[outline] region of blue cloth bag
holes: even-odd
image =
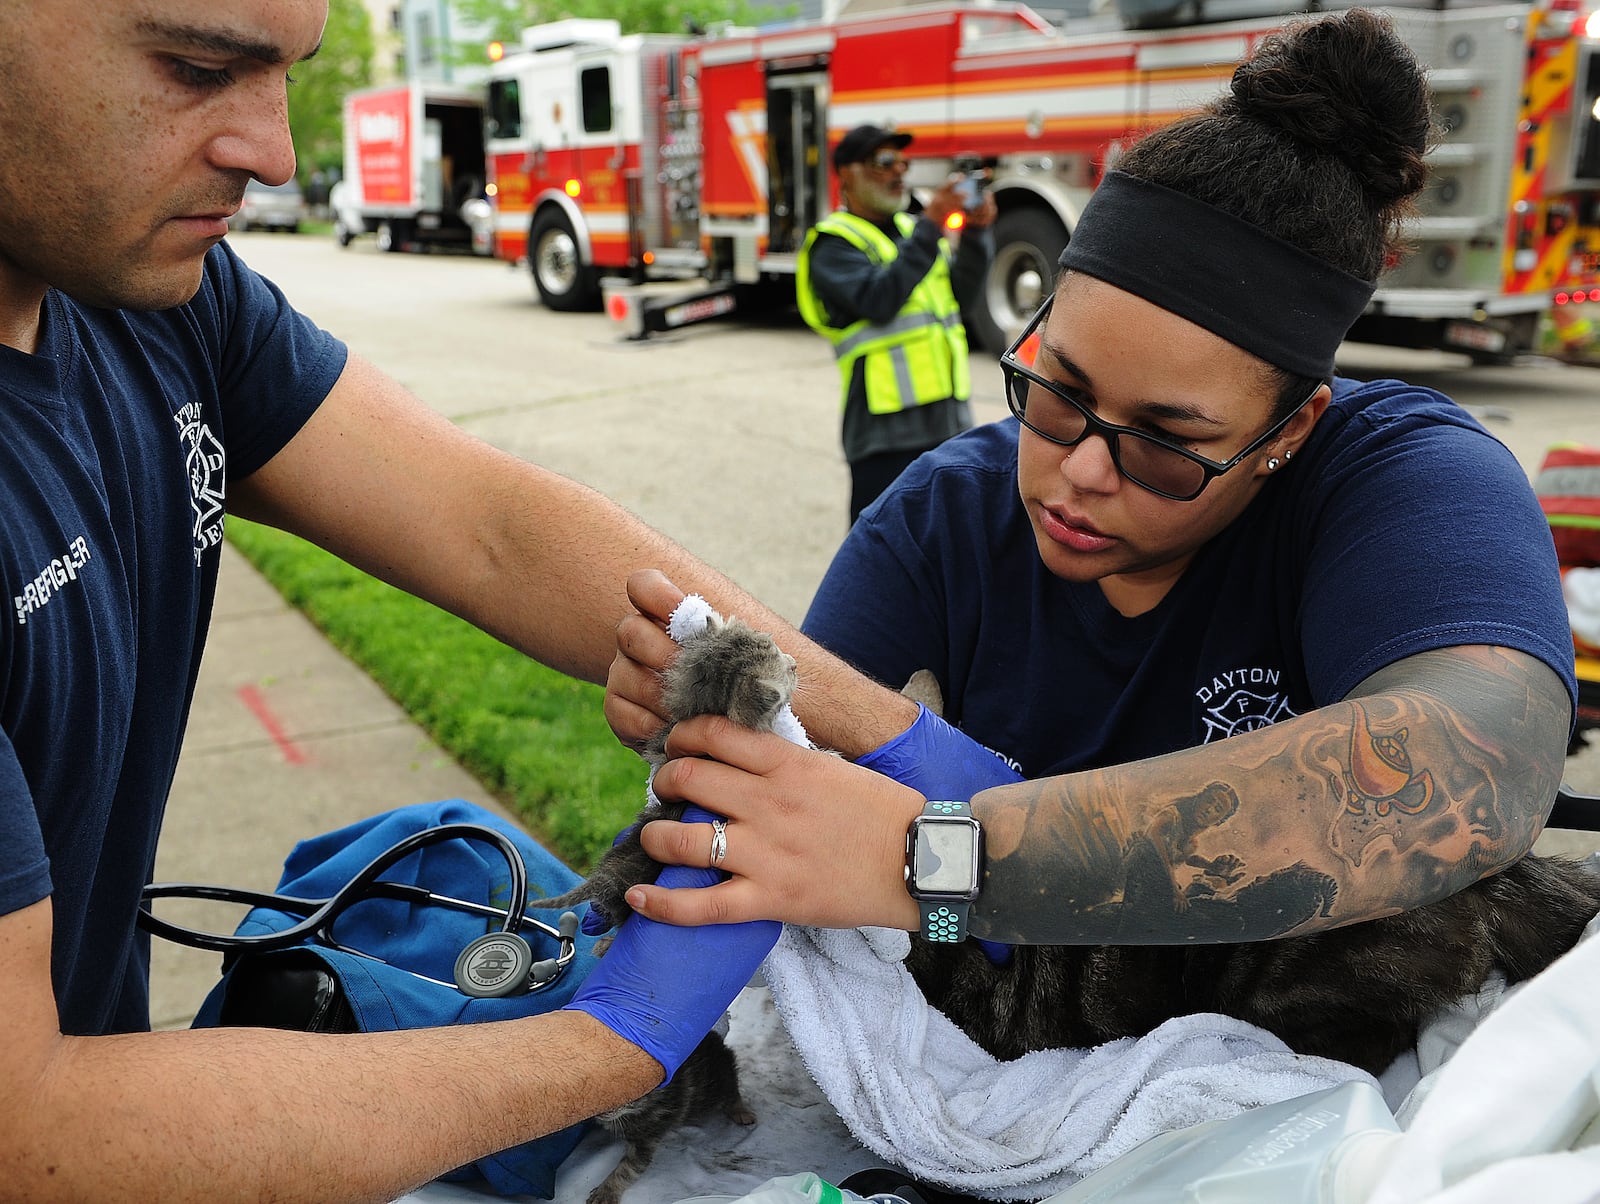
[[[457,955],[472,940],[499,924],[446,907],[380,899],[358,904],[334,924],[337,941],[383,959],[383,963],[307,943],[284,953],[314,952],[339,981],[360,1031],[382,1031],[509,1019],[556,1010],[568,1002],[594,963],[594,938],[578,933],[575,958],[556,982],[534,993],[500,998],[471,998],[454,989],[418,979],[408,970],[450,983]],[[306,899],[331,897],[376,858],[408,835],[443,824],[472,823],[494,828],[510,838],[526,862],[530,914],[555,927],[560,911],[539,912],[535,899],[563,894],[582,879],[520,830],[482,808],[458,798],[400,808],[298,843],[287,859],[277,893]],[[385,880],[417,884],[442,895],[503,908],[509,891],[509,873],[498,848],[485,842],[454,838],[420,848],[384,872]],[[556,1170],[577,1144],[585,1128],[581,1123],[464,1166],[441,1178],[457,1181],[480,1179],[500,1195],[553,1196]],[[237,929],[239,936],[281,931],[304,918],[259,907],[248,913]],[[231,965],[195,1016],[195,1027],[217,1026],[232,971]],[[524,927],[536,960],[556,956],[556,940]],[[270,952],[247,955],[262,959],[280,956]]]

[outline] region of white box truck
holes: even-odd
[[[484,90],[420,82],[360,90],[347,96],[344,105],[344,174],[330,196],[335,237],[343,247],[360,234],[375,233],[382,251],[417,249],[432,244],[456,244],[486,255],[492,250],[492,214],[485,199]]]

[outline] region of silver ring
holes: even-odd
[[[726,856],[727,849],[726,826],[724,820],[714,818],[711,822],[712,832],[712,844],[709,864],[713,867],[720,865]]]

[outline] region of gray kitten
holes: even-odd
[[[794,658],[780,650],[769,634],[754,630],[737,618],[724,619],[712,613],[703,631],[685,639],[679,654],[663,675],[663,704],[675,723],[706,714],[724,715],[746,727],[770,732],[798,683]],[[585,881],[561,897],[542,902],[541,907],[556,908],[587,902],[614,927],[632,913],[623,896],[635,884],[653,881],[663,867],[644,850],[638,834],[643,823],[655,819],[679,820],[684,809],[681,803],[665,803],[641,811],[634,826],[600,860]],[[664,763],[669,724],[649,739],[642,754],[653,770]]]
[[[686,639],[676,659],[664,674],[663,703],[676,722],[704,714],[721,714],[749,727],[770,731],[796,686],[795,660],[780,650],[771,637],[734,618],[724,619],[712,614],[702,632]],[[735,1057],[715,1031],[685,1060],[670,1083],[630,1104],[600,1115],[597,1122],[627,1143],[622,1161],[589,1195],[587,1204],[617,1204],[624,1191],[643,1173],[663,1138],[671,1131],[719,1109],[738,1124],[749,1125],[757,1119],[740,1095]],[[604,855],[583,884],[540,906],[558,908],[588,902],[614,926],[632,913],[623,896],[629,886],[654,880],[662,867],[643,848],[638,832],[646,820],[681,818],[683,804],[667,802],[640,812],[637,823]],[[664,747],[669,726],[649,740],[643,754],[653,769],[666,761]]]

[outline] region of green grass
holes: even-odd
[[[521,819],[538,839],[570,865],[585,872],[642,805],[644,762],[617,742],[602,716],[603,691],[538,664],[461,620],[354,569],[313,545],[274,529],[230,518],[227,537],[292,605],[303,611],[334,645],[370,675],[431,737]]]

